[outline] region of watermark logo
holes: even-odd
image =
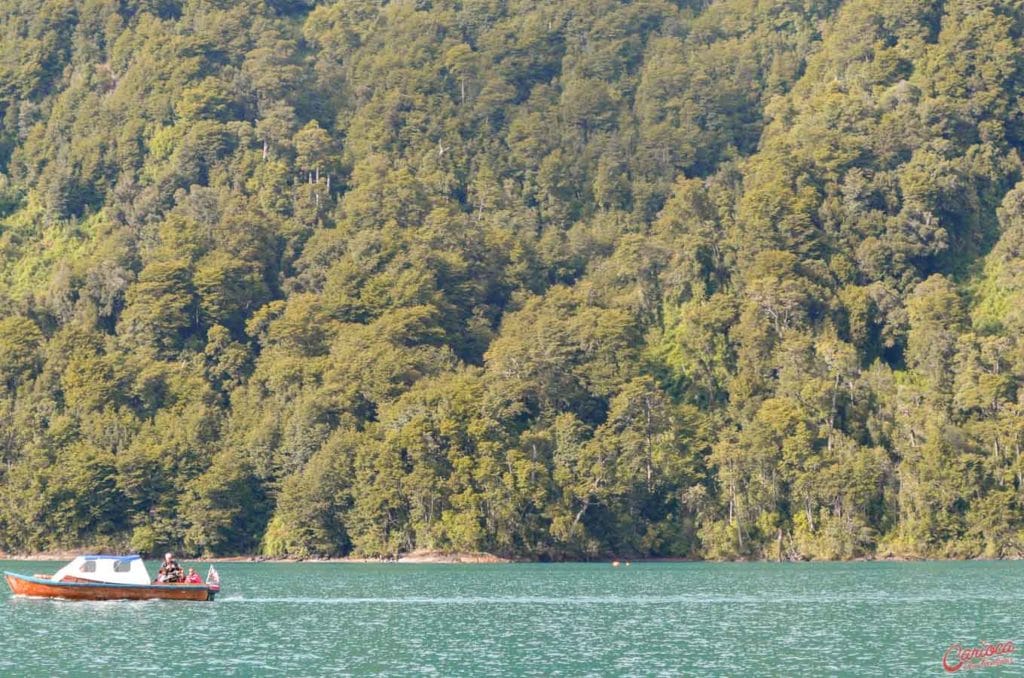
[[[942,663],[944,670],[949,673],[953,673],[964,670],[972,670],[1004,665],[1015,664],[1012,655],[1016,649],[1012,641],[1000,643],[989,643],[982,640],[978,646],[966,647],[958,643],[950,645],[943,656]]]

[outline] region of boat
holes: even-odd
[[[40,574],[26,575],[5,571],[4,577],[13,594],[19,596],[68,599],[73,600],[143,600],[156,599],[202,601],[212,601],[220,589],[219,577],[212,566],[205,582],[196,584],[182,583],[152,583],[142,558],[138,555],[120,556],[96,555],[83,555],[76,558],[52,575]]]

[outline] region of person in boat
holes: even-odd
[[[186,578],[185,577],[185,582],[189,584],[199,584],[203,582],[200,576],[195,570],[194,568],[190,567],[188,570],[188,574]]]
[[[159,583],[179,583],[184,581],[184,573],[180,565],[174,559],[173,553],[167,552],[164,561],[159,569],[156,581]]]

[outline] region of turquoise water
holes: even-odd
[[[8,594],[0,603],[3,634],[0,675],[267,675],[312,676],[357,674],[422,675],[743,675],[944,675],[941,657],[950,644],[1013,641],[1024,648],[1024,563],[1010,562],[941,563],[755,564],[658,563],[615,568],[607,564],[469,565],[218,564],[224,591],[213,604],[158,601],[83,603],[15,598]],[[970,671],[975,676],[1023,674],[1024,649],[1012,655],[1016,665]],[[58,563],[0,562],[0,568],[28,573],[56,571]]]

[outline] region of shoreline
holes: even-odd
[[[453,564],[507,564],[519,562],[532,562],[505,558],[487,553],[463,552],[448,553],[436,551],[415,551],[401,555],[396,559],[350,556],[324,558],[271,557],[260,554],[193,558],[175,554],[179,561],[206,563],[313,563],[388,564],[426,564],[430,563]],[[86,549],[37,552],[23,554],[4,552],[0,552],[0,560],[35,561],[68,561],[78,556],[97,553]],[[145,560],[160,560],[157,556]]]
[[[271,557],[258,554],[192,558],[178,555],[178,560],[199,563],[283,563],[368,564],[480,564],[591,563],[613,565],[676,563],[770,563],[789,564],[814,563],[903,562],[945,562],[1006,561],[1021,560],[1021,557],[973,558],[946,558],[888,554],[877,556],[864,556],[844,560],[758,559],[716,560],[672,556],[637,558],[625,556],[588,559],[572,559],[545,561],[523,558],[508,558],[481,552],[448,552],[423,550],[410,552],[395,558],[346,556],[340,557]],[[95,553],[87,549],[38,552],[23,554],[0,552],[0,560],[33,561],[68,561],[80,555]],[[146,558],[156,560],[160,558]]]

